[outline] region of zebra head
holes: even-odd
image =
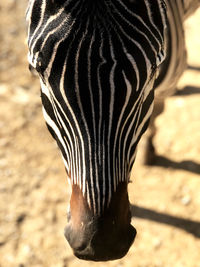
[[[154,92],[153,88],[157,68],[164,58],[165,4],[160,0],[97,0],[67,0],[63,1],[55,0],[30,0],[27,11],[28,29],[29,63],[39,74],[41,85],[41,94],[44,116],[49,130],[60,148],[72,189],[70,204],[69,221],[65,234],[68,241],[77,257],[90,260],[108,260],[120,258],[126,254],[134,239],[136,232],[130,223],[131,219],[127,189],[131,169],[135,158],[137,143],[147,127],[153,107]]]

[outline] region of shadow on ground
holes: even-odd
[[[163,213],[154,211],[154,210],[149,209],[141,207],[135,205],[131,205],[131,209],[132,217],[136,217],[149,220],[168,225],[173,226],[177,228],[179,228],[189,233],[193,234],[196,238],[200,238],[200,221],[195,221],[187,219],[181,218]]]
[[[179,90],[177,90],[173,96],[187,96],[196,94],[200,94],[200,89],[199,87],[191,86],[185,86],[183,89]]]
[[[154,163],[154,166],[162,167],[166,168],[170,168],[178,170],[183,170],[194,173],[199,174],[200,174],[200,164],[190,160],[186,160],[178,162],[174,161],[171,160],[165,157],[161,156],[156,156]]]
[[[200,66],[198,66],[188,65],[188,68],[189,70],[200,71]]]

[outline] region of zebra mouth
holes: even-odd
[[[94,234],[89,246],[84,250],[80,251],[74,251],[74,255],[81,259],[93,261],[105,261],[116,260],[121,258],[125,256],[129,250],[129,249],[134,241],[136,235],[136,231],[134,227],[130,225],[129,229],[123,235],[115,233],[110,235],[105,238],[102,238],[102,234],[97,234],[99,233]]]
[[[92,261],[106,261],[119,259],[125,256],[134,241],[136,235],[136,231],[134,227],[130,224],[126,229],[120,229],[112,224],[102,222],[100,223],[95,220],[90,222],[86,225],[82,225],[80,229],[75,229],[72,224],[72,221],[69,222],[65,229],[65,236],[67,240],[73,251],[74,255],[80,259]]]
[[[96,261],[105,261],[118,259],[126,255],[136,236],[136,230],[131,224],[131,217],[130,204],[128,199],[127,184],[124,183],[119,186],[117,190],[113,195],[108,208],[101,214],[96,214],[90,209],[79,188],[74,186],[72,192],[69,209],[68,210],[67,217],[68,223],[65,229],[65,236],[74,253],[74,255],[81,259]]]

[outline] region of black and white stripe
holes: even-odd
[[[114,192],[120,182],[128,182],[132,165],[135,159],[137,143],[147,127],[153,108],[154,92],[153,87],[158,67],[165,58],[165,42],[166,10],[164,0],[101,0],[97,1],[89,0],[69,0],[65,1],[35,0],[30,0],[27,11],[28,29],[29,62],[39,73],[41,84],[41,92],[44,116],[49,129],[56,140],[61,151],[67,172],[70,178],[71,183],[79,185],[91,208],[95,213],[100,214],[109,203]]]

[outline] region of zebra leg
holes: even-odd
[[[148,165],[152,165],[155,163],[156,157],[156,153],[155,148],[153,144],[153,140],[155,135],[156,135],[156,127],[155,123],[157,116],[159,116],[164,110],[164,99],[158,98],[159,99],[155,99],[154,107],[152,115],[150,121],[149,127],[147,131],[145,145],[144,150],[145,148],[144,153],[143,160],[144,164]]]

